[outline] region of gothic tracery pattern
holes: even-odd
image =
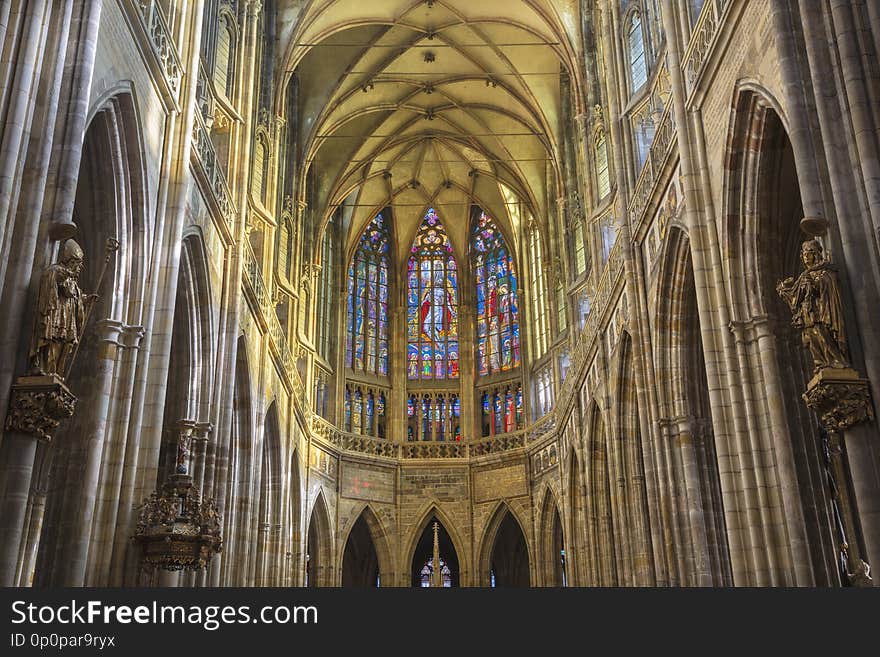
[[[388,272],[389,232],[381,213],[372,221],[363,234],[349,270],[346,343],[346,366],[354,370],[381,375],[388,375],[388,341],[387,332],[388,310]]]
[[[408,328],[407,371],[409,379],[453,379],[459,376],[458,317],[458,272],[451,245],[436,212],[431,208],[427,213],[412,246],[407,271],[407,324]]]
[[[476,284],[477,322],[476,352],[477,372],[482,376],[510,370],[520,365],[520,340],[518,314],[518,297],[517,280],[513,258],[507,248],[503,235],[490,217],[482,211],[473,231],[473,265]]]

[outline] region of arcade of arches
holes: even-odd
[[[0,4],[0,407],[0,584],[26,586],[841,586],[872,584],[866,565],[880,565],[880,443],[871,400],[880,399],[880,96],[880,9],[871,0],[194,0],[13,0]],[[203,568],[178,571],[156,567],[143,531],[150,495],[191,486],[223,546]],[[81,323],[69,370],[56,375],[34,366],[34,331],[52,332],[44,295],[76,250],[83,249],[83,270],[57,288],[81,306],[56,320]],[[776,284],[803,271],[801,244],[815,236],[832,266],[809,271],[841,300],[802,333]],[[833,333],[848,361],[816,369],[805,344]],[[824,416],[801,396],[818,388],[851,394]],[[77,399],[69,417],[38,415],[64,411],[54,395],[66,390]]]

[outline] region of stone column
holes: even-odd
[[[104,448],[104,440],[107,429],[107,420],[112,381],[122,324],[112,320],[102,320],[96,323],[95,332],[99,342],[96,356],[97,362],[90,385],[91,389],[83,398],[79,411],[83,420],[81,441],[85,467],[80,482],[79,499],[70,507],[75,516],[71,534],[65,542],[63,567],[64,571],[63,581],[65,586],[83,586],[85,582],[86,566]]]
[[[14,586],[36,452],[37,440],[50,441],[61,420],[71,416],[75,410],[76,399],[56,375],[20,377],[13,389],[9,412],[5,421],[5,445],[9,450],[9,461],[7,467],[6,489],[0,509],[0,586]]]

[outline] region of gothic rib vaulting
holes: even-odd
[[[874,400],[880,399],[880,88],[877,76],[880,11],[871,0],[192,0],[14,0],[0,4],[0,372],[0,584],[26,586],[871,586],[880,555],[880,457]]]

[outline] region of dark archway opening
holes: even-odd
[[[434,567],[434,525],[437,524],[437,538],[440,560],[441,585],[445,587],[460,587],[460,568],[457,553],[450,536],[435,515],[426,525],[414,552],[411,570],[412,586],[426,588],[432,586],[432,575]]]
[[[562,587],[567,586],[567,580],[562,522],[558,509],[554,504],[550,540],[550,548],[548,557],[549,575],[547,585],[557,587]]]
[[[525,538],[519,524],[512,515],[508,512],[501,524],[496,535],[490,559],[490,585],[497,587],[530,587],[529,556]]]
[[[342,587],[376,588],[380,585],[379,572],[379,560],[369,527],[362,515],[354,524],[348,538],[343,556],[342,577]]]

